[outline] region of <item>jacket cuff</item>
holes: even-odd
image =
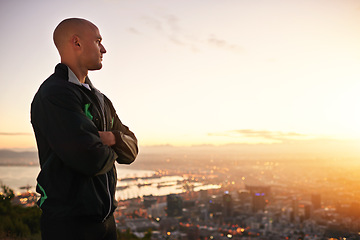
[[[113,135],[114,133],[116,144],[115,142],[115,147],[117,144],[117,146],[123,142],[120,131],[112,131]]]

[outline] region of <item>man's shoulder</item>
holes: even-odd
[[[68,79],[65,74],[60,74],[57,72],[55,72],[46,79],[40,86],[38,92],[39,92],[44,95],[55,95],[59,94],[70,93],[70,92],[74,93],[78,92],[78,86],[68,81]]]
[[[58,77],[53,74],[42,83],[39,88],[38,93],[39,93],[44,96],[49,95],[55,95],[67,89],[67,82]]]
[[[111,100],[104,94],[103,93],[105,103],[110,107],[110,108],[115,110],[115,109]]]

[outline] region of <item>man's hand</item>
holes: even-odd
[[[99,134],[102,141],[104,145],[112,146],[116,144],[116,140],[114,134],[110,131],[99,131]]]

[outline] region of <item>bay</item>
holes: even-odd
[[[35,192],[36,183],[36,179],[41,167],[37,165],[33,166],[0,166],[0,184],[5,185],[11,188],[16,195],[27,190],[25,190],[20,188],[28,186],[30,191]],[[139,178],[151,176],[156,172],[149,170],[142,170],[130,169],[122,167],[117,167],[118,178]]]
[[[189,187],[187,180],[182,176],[170,175],[157,175],[155,171],[149,170],[140,170],[127,168],[118,164],[117,169],[118,179],[115,197],[118,200],[125,200],[135,198],[141,198],[146,195],[163,196],[170,194],[177,194],[186,191],[185,186]],[[40,170],[40,166],[0,166],[0,184],[10,187],[16,195],[26,191],[35,192],[36,182],[36,178]],[[202,190],[219,188],[219,185],[204,185],[201,183],[191,183],[191,187],[193,191],[198,191]]]

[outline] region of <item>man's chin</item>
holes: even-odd
[[[102,64],[101,63],[95,66],[90,67],[88,70],[92,71],[96,70],[100,70],[102,68]]]

